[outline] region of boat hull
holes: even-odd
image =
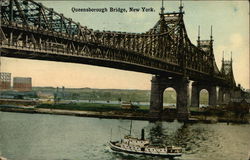
[[[140,151],[127,150],[115,145],[116,142],[109,142],[110,148],[115,151],[119,152],[123,152],[133,154],[139,154],[153,156],[157,156],[164,157],[168,158],[179,157],[183,154],[179,153],[171,153],[161,154],[153,153],[142,151],[138,152]]]

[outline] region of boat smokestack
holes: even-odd
[[[145,136],[144,129],[142,129],[141,132],[141,140],[145,140],[144,134]]]

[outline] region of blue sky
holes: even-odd
[[[214,49],[216,61],[219,69],[221,65],[222,51],[225,50],[225,57],[229,60],[231,50],[233,53],[233,62],[235,78],[237,82],[242,84],[244,88],[249,88],[249,1],[184,1],[184,9],[185,13],[184,18],[188,35],[193,43],[196,45],[198,25],[201,25],[201,39],[209,39],[210,33],[210,26],[213,25]],[[29,60],[12,59],[8,58],[2,58],[2,71],[12,72],[12,76],[29,76],[33,77],[33,84],[37,86],[55,86],[78,87],[107,88],[150,89],[150,80],[152,75],[125,71],[107,68],[77,64],[52,62]],[[96,30],[102,30],[121,31],[141,33],[150,29],[159,19],[159,14],[161,5],[161,1],[40,1],[47,7],[52,8],[59,13],[63,13],[67,17],[71,18],[75,21],[79,22],[83,25]],[[134,7],[138,8],[145,7],[153,7],[156,12],[121,13],[73,13],[71,10],[72,7],[81,8],[91,8],[116,7],[125,8]],[[179,1],[164,1],[165,11],[178,11]],[[16,68],[17,65],[21,67]]]

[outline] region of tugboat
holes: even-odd
[[[144,129],[142,129],[141,134],[141,139],[135,138],[131,136],[132,121],[131,120],[130,130],[130,134],[124,137],[124,139],[122,139],[119,141],[112,141],[110,140],[109,144],[111,149],[115,151],[122,152],[124,152],[134,154],[139,154],[155,156],[167,157],[169,158],[180,157],[182,154],[182,149],[181,147],[173,146],[163,146],[150,144],[150,141],[145,139],[144,136]]]

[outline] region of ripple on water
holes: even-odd
[[[94,160],[160,160],[165,158],[154,157],[113,152],[106,143],[110,140],[110,131],[112,127],[112,139],[119,139],[128,132],[118,129],[120,126],[124,128],[129,128],[130,122],[129,120],[102,119],[64,116],[31,114],[11,113],[1,112],[0,125],[0,154],[11,160],[18,160],[22,159],[29,160],[86,160],[84,159]],[[133,121],[133,134],[139,137],[142,128],[145,128],[145,136],[153,141],[153,143],[162,143],[168,145],[177,145],[185,148],[183,156],[177,159],[184,160],[247,160],[250,147],[250,125],[228,125],[219,123],[217,124],[185,124],[177,122],[162,122],[150,123],[146,121]]]

